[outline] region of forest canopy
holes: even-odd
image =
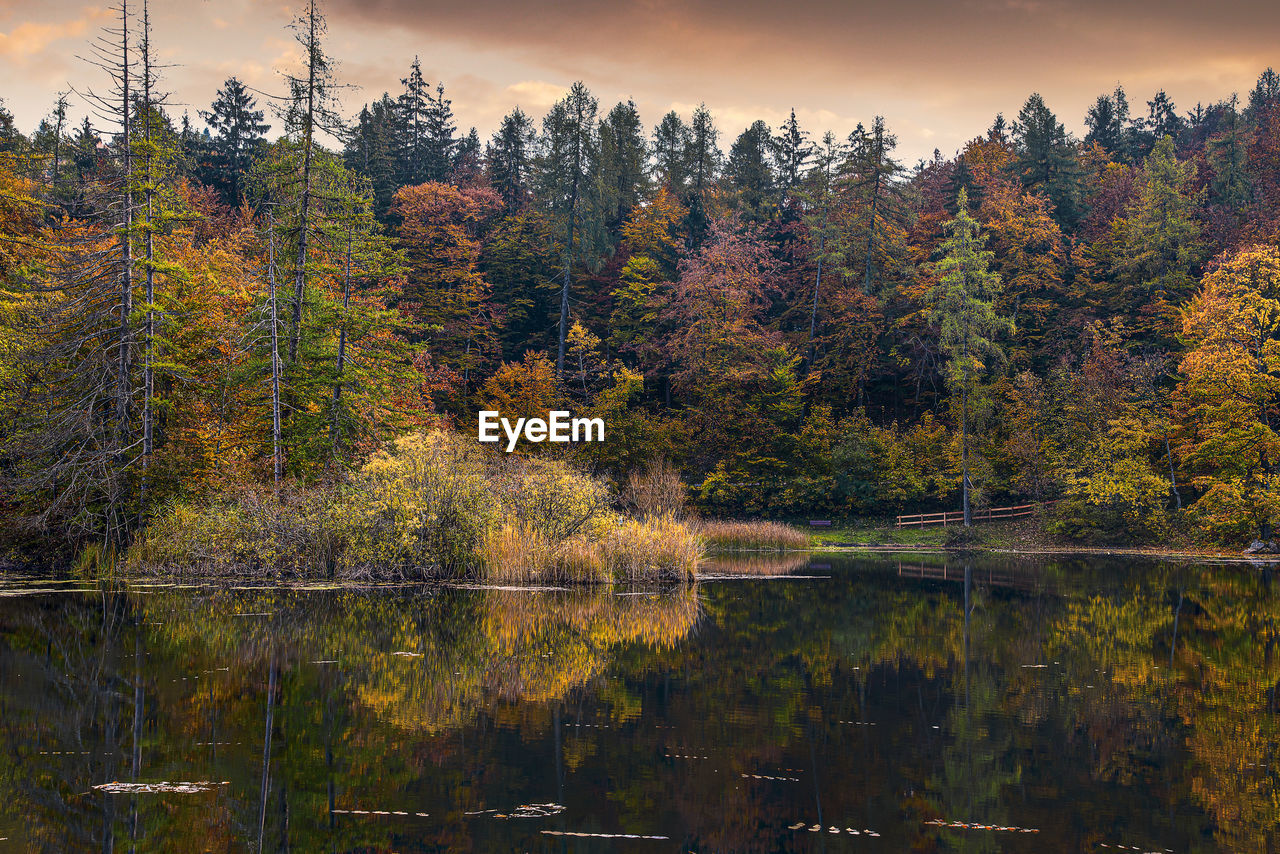
[[[343,103],[321,11],[312,3],[294,25],[303,63],[271,98],[230,77],[196,116],[169,107],[145,8],[126,5],[97,42],[78,124],[66,95],[28,135],[0,105],[0,500],[9,541],[127,542],[167,505],[245,490],[340,483],[400,436],[431,427],[473,434],[479,409],[532,418],[558,408],[607,421],[608,442],[570,447],[569,460],[622,488],[632,473],[669,459],[704,512],[728,516],[868,516],[1004,502],[1055,500],[1058,533],[1078,539],[1157,540],[1173,526],[1223,544],[1269,537],[1280,499],[1280,78],[1268,68],[1246,96],[1178,108],[1162,90],[1138,107],[1120,86],[1088,105],[1053,105],[1032,92],[1011,120],[998,114],[959,151],[904,165],[891,127],[873,115],[845,138],[789,120],[725,133],[705,105],[646,126],[633,102],[604,105],[579,81],[541,118],[513,109],[488,139],[458,127],[444,82],[425,79],[418,59],[407,62],[401,89],[358,107]],[[1072,136],[1053,109],[1083,110],[1087,134]]]

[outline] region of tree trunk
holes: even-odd
[[[309,227],[309,206],[311,194],[311,179],[316,80],[316,64],[317,16],[314,0],[309,7],[308,66],[307,105],[303,120],[303,141],[304,149],[303,172],[303,191],[301,200],[298,248],[295,264],[295,276],[289,347],[289,359],[291,365],[296,363],[300,340],[306,277],[306,269]]]
[[[154,444],[154,346],[155,318],[154,313],[155,281],[153,227],[154,205],[154,163],[151,145],[151,115],[152,93],[149,17],[148,6],[144,0],[143,25],[144,29],[143,52],[143,88],[144,139],[146,143],[145,166],[146,183],[145,188],[145,297],[147,305],[144,332],[144,391],[142,469],[138,510],[140,527],[145,514],[150,466]]]
[[[273,209],[269,203],[267,207],[268,221],[268,296],[271,348],[272,437],[274,489],[278,494],[282,473],[281,386],[281,361],[279,353],[279,318],[276,277],[275,240]]]
[[[348,229],[345,264],[343,290],[342,319],[339,328],[339,336],[335,370],[336,375],[333,392],[333,407],[330,437],[332,458],[337,458],[339,443],[339,410],[342,394],[346,355],[347,318],[349,309],[351,290],[352,236]]]
[[[130,445],[130,403],[132,392],[130,380],[130,353],[132,346],[131,314],[132,310],[132,258],[133,174],[131,127],[132,101],[130,83],[128,12],[127,0],[123,0],[120,7],[122,56],[121,79],[121,105],[123,165],[120,249],[121,263],[116,400],[116,461],[122,471],[127,465],[127,456]],[[108,539],[112,538],[112,527],[119,525],[124,497],[113,490],[107,519]],[[123,531],[117,528],[114,539],[124,541]]]
[[[969,469],[968,440],[968,429],[969,371],[967,355],[968,336],[966,334],[961,356],[965,361],[962,396],[962,481],[963,503],[963,522],[965,529],[972,526],[972,515],[970,497],[971,484]]]
[[[816,318],[818,307],[825,237],[825,233],[820,233],[819,241],[817,265],[808,339],[808,348],[807,362],[812,366],[813,356],[813,341],[816,329]]]

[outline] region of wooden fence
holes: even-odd
[[[971,516],[974,523],[1024,517],[1034,514],[1039,508],[1049,506],[1055,502],[1042,502],[1021,505],[973,510]],[[963,524],[964,518],[963,511],[945,511],[936,513],[901,515],[897,516],[897,528],[917,526]]]

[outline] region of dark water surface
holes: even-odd
[[[0,850],[61,852],[780,851],[1275,851],[1280,848],[1279,586],[1260,568],[1090,559],[940,559],[781,561],[794,577],[709,580],[694,590],[600,592],[412,586],[357,589],[105,585],[0,577]],[[204,783],[190,791],[130,791],[136,783]]]

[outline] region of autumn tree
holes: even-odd
[[[1248,246],[1210,270],[1183,314],[1182,333],[1191,346],[1179,365],[1183,379],[1177,392],[1184,411],[1185,434],[1182,452],[1201,496],[1191,508],[1207,531],[1219,539],[1241,539],[1252,533],[1265,540],[1271,538],[1273,521],[1280,510],[1280,437],[1276,431],[1280,393],[1280,252],[1269,246]]]

